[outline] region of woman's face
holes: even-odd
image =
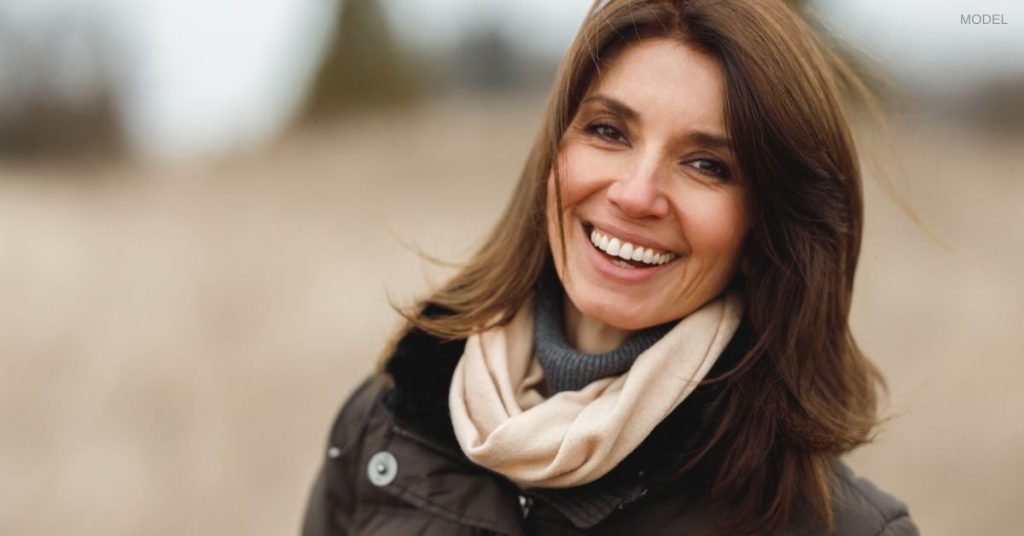
[[[557,158],[560,174],[566,254],[563,261],[557,224],[553,172],[548,181],[547,224],[556,268],[571,301],[583,315],[621,329],[636,330],[682,318],[722,293],[735,272],[750,223],[739,166],[727,140],[724,116],[724,82],[719,64],[712,58],[670,39],[650,39],[632,45],[620,52],[589,89],[562,140]]]

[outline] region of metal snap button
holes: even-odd
[[[522,515],[525,520],[528,516],[531,508],[533,504],[533,499],[524,495],[518,495],[518,499],[521,510]]]
[[[367,474],[370,481],[376,486],[381,487],[389,485],[394,480],[397,475],[398,465],[397,459],[390,453],[386,451],[380,451],[372,456],[367,466]]]

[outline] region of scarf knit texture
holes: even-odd
[[[564,488],[587,484],[606,474],[627,456],[704,378],[739,326],[743,308],[740,294],[730,292],[712,301],[676,323],[663,337],[641,353],[626,373],[594,380],[577,390],[565,390],[543,397],[544,370],[533,352],[534,305],[532,300],[519,310],[509,323],[470,337],[452,378],[449,400],[453,428],[461,448],[472,462],[505,476],[522,487]]]

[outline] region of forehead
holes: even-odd
[[[687,127],[699,128],[721,135],[725,135],[724,114],[724,80],[721,67],[716,59],[677,40],[665,38],[651,38],[631,45],[616,53],[600,71],[588,94],[599,94],[619,100],[638,112],[644,122],[685,123]]]

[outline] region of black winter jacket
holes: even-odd
[[[339,414],[330,433],[325,458],[309,499],[303,529],[303,536],[378,535],[572,535],[581,534],[688,535],[711,531],[725,514],[699,505],[702,478],[699,472],[681,479],[671,477],[680,460],[699,442],[725,391],[714,384],[700,386],[628,457],[603,478],[586,485],[567,489],[519,489],[505,478],[469,462],[456,442],[448,412],[447,395],[453,370],[463,350],[464,341],[442,342],[414,329],[400,341],[383,374],[368,378],[351,396]],[[918,534],[905,505],[836,461],[833,509],[836,536],[914,536]],[[712,376],[734,363],[749,340],[743,325],[715,365]],[[785,535],[811,535],[821,531],[803,526],[798,518],[785,530]],[[679,440],[679,430],[694,430],[687,440]]]

